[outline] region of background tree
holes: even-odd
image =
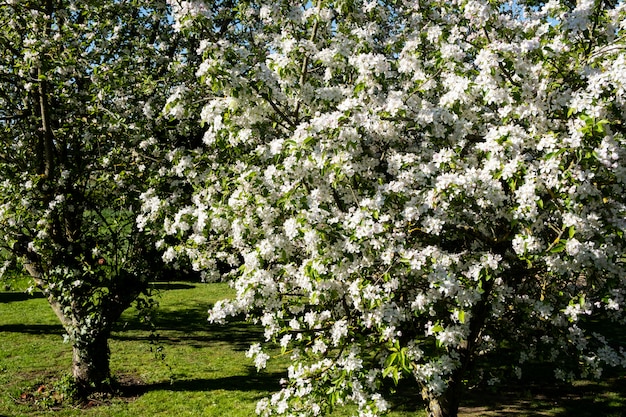
[[[112,326],[124,311],[146,291],[154,269],[150,253],[155,250],[136,229],[135,220],[139,196],[147,173],[157,168],[159,159],[151,145],[187,138],[190,132],[157,116],[178,81],[189,69],[181,62],[194,43],[188,38],[184,46],[174,33],[169,20],[169,8],[165,2],[132,0],[114,1],[3,1],[0,7],[0,127],[0,224],[6,268],[13,267],[15,259],[33,277],[35,286],[42,290],[65,329],[73,350],[73,375],[83,393],[106,388],[110,377],[108,340]]]
[[[206,102],[198,117],[206,129],[203,149],[171,151],[169,166],[144,195],[140,226],[162,234],[165,260],[190,259],[196,269],[211,271],[217,258],[232,264],[236,299],[217,304],[210,313],[215,322],[241,312],[264,326],[267,342],[278,342],[292,358],[285,388],[257,405],[260,415],[317,415],[343,403],[355,403],[363,416],[377,415],[389,408],[385,398],[394,385],[415,380],[432,416],[456,416],[464,379],[482,375],[483,383],[518,375],[536,361],[554,364],[555,377],[599,376],[605,366],[626,366],[626,353],[598,323],[624,323],[625,167],[626,11],[623,4],[604,1],[529,3],[473,0],[401,2],[389,1],[320,0],[316,2],[244,1],[223,11],[231,16],[220,26],[200,1],[177,11],[177,23],[223,29],[220,41],[202,44],[203,63],[198,67],[199,82],[186,88],[206,91]],[[260,344],[248,351],[260,369],[270,357]],[[193,197],[161,193],[174,183],[193,189]],[[170,106],[188,106],[184,99],[173,95]]]

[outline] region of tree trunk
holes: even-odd
[[[102,392],[110,390],[110,365],[109,361],[110,355],[108,341],[110,334],[110,330],[100,332],[95,338],[87,341],[75,341],[73,347],[73,357],[72,372],[80,394],[85,395],[94,392]]]
[[[481,278],[481,284],[483,291],[480,301],[473,306],[470,324],[470,333],[466,345],[462,347],[457,351],[460,356],[460,367],[454,371],[449,380],[445,390],[440,396],[435,396],[425,388],[422,389],[422,398],[427,402],[427,409],[429,417],[457,417],[460,403],[463,385],[463,378],[473,360],[474,351],[489,312],[489,304],[490,296],[495,280],[489,279],[486,275]]]
[[[457,380],[455,378],[450,381],[447,388],[440,396],[436,396],[431,393],[425,388],[422,391],[422,396],[427,404],[428,417],[457,417],[460,404],[460,401],[462,384],[461,380]]]

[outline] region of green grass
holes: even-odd
[[[229,295],[231,291],[225,284],[200,284],[181,282],[157,283],[161,301],[154,320],[160,338],[155,344],[147,326],[138,319],[137,312],[131,309],[124,314],[110,341],[112,371],[120,381],[138,381],[142,384],[126,398],[109,401],[105,404],[81,409],[66,406],[54,411],[24,403],[20,396],[67,374],[71,361],[71,347],[62,341],[63,331],[44,298],[36,294],[32,296],[23,293],[24,281],[9,282],[9,291],[0,292],[0,405],[0,417],[53,415],[58,417],[73,416],[174,416],[254,417],[255,402],[278,389],[287,362],[271,363],[265,372],[257,373],[245,353],[251,343],[262,340],[262,330],[243,321],[223,326],[210,325],[207,321],[207,311],[214,302]],[[626,417],[626,379],[622,376],[601,383],[579,382],[569,390],[557,389],[544,392],[539,389],[499,394],[469,391],[462,415],[469,416],[599,416]],[[398,400],[406,403],[389,415],[393,417],[424,416],[419,402],[409,396]],[[349,417],[351,412],[339,409],[332,417]],[[165,353],[165,360],[158,359],[154,353]]]
[[[115,401],[110,405],[82,410],[67,409],[55,412],[54,416],[135,416],[139,415],[162,416],[253,416],[256,401],[278,387],[279,370],[275,368],[259,375],[251,367],[244,353],[249,343],[261,337],[260,331],[244,323],[236,323],[229,326],[210,326],[206,319],[208,309],[213,302],[226,296],[229,289],[224,285],[171,283],[158,285],[163,288],[160,307],[155,317],[159,338],[155,344],[148,326],[140,322],[134,310],[127,311],[110,340],[112,372],[121,380],[134,379],[142,382],[137,399],[132,401]],[[62,342],[62,329],[42,296],[29,297],[22,293],[4,292],[0,296],[0,385],[7,387],[0,396],[0,416],[41,415],[42,411],[15,402],[24,391],[67,373],[71,362],[71,346]],[[158,347],[166,358],[162,361],[155,353]]]

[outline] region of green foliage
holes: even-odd
[[[383,376],[391,378],[395,385],[397,385],[402,375],[410,375],[411,371],[411,362],[406,347],[401,347],[397,340],[389,350],[390,352],[385,361],[383,372]]]

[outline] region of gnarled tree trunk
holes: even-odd
[[[101,304],[97,315],[99,320],[93,321],[86,319],[94,311],[86,311],[80,307],[81,303],[73,302],[68,306],[64,305],[52,295],[48,295],[48,301],[52,309],[59,319],[71,339],[73,355],[72,362],[72,374],[80,396],[84,397],[94,392],[109,392],[111,388],[110,353],[108,342],[112,325],[140,294],[144,287],[141,282],[135,282],[134,286],[132,281],[128,280],[124,286],[117,286],[109,289],[109,298]],[[28,252],[29,256],[23,261],[26,269],[34,279],[37,285],[42,288],[46,287],[43,275],[34,254]],[[84,329],[88,335],[81,335],[79,329]]]
[[[80,394],[84,395],[93,392],[100,392],[110,390],[110,353],[108,344],[108,340],[110,336],[110,330],[107,329],[102,331],[93,338],[86,341],[75,341],[72,346],[73,352],[72,373]]]

